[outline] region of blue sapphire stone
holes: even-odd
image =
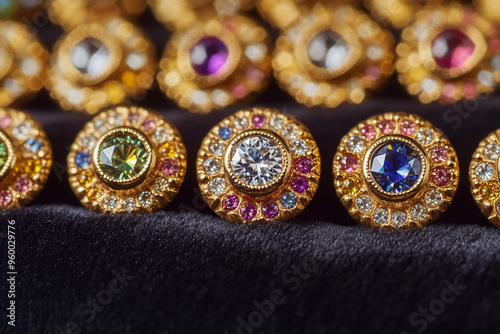
[[[419,153],[409,145],[401,142],[391,142],[381,147],[374,152],[371,163],[370,170],[373,178],[382,189],[387,192],[397,194],[409,190],[418,182],[422,169]]]
[[[84,151],[80,151],[76,154],[75,159],[75,164],[80,168],[85,168],[89,166],[90,164],[91,158],[91,154],[88,152]]]
[[[228,139],[231,136],[232,132],[231,128],[230,128],[226,126],[222,126],[219,130],[219,137],[224,140]]]
[[[25,150],[29,152],[34,153],[38,152],[41,148],[42,146],[42,142],[39,140],[33,137],[31,137],[27,139],[24,145]]]

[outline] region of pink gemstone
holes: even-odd
[[[369,66],[365,71],[366,76],[371,79],[374,80],[380,79],[381,73],[380,69],[374,66]]]
[[[172,159],[165,159],[161,164],[161,170],[163,174],[169,176],[173,175],[177,173],[179,169],[179,166],[177,161]]]
[[[147,118],[141,125],[144,131],[148,132],[152,130],[156,127],[156,122],[155,120],[151,118]]]
[[[387,135],[392,134],[395,128],[395,124],[394,121],[390,120],[381,120],[377,125],[377,126],[382,133],[382,134]]]
[[[441,32],[432,42],[432,51],[434,59],[439,66],[443,68],[451,68],[458,69],[462,67],[472,55],[474,53],[475,45],[468,36],[461,31],[456,29],[448,29]]]
[[[0,118],[0,128],[5,129],[9,128],[12,124],[12,119],[10,115],[6,115],[6,116]]]
[[[492,38],[494,39],[490,40],[489,47],[491,52],[496,53],[500,52],[500,38]]]
[[[464,84],[463,90],[464,94],[467,99],[471,99],[475,97],[476,97],[477,93],[476,86],[473,82],[468,82]]]
[[[295,192],[299,193],[303,193],[307,191],[309,188],[309,183],[307,179],[305,177],[301,176],[298,176],[294,178],[292,182],[292,188]]]
[[[432,149],[430,154],[432,159],[435,163],[443,163],[447,161],[448,159],[448,151],[446,147],[442,146],[437,146]]]
[[[237,208],[239,201],[238,197],[234,195],[227,195],[229,196],[225,196],[223,200],[223,206],[226,211],[231,211]]]
[[[19,177],[16,181],[16,188],[18,192],[25,193],[29,191],[32,187],[33,183],[32,183],[31,179],[30,179],[26,177]]]
[[[136,123],[140,121],[142,117],[141,118],[141,114],[137,112],[132,112],[134,113],[130,113],[128,117],[129,122],[134,123]]]
[[[246,72],[246,75],[248,79],[255,82],[259,82],[263,81],[264,77],[264,72],[259,69],[254,67],[250,67]]]
[[[259,114],[252,116],[252,122],[254,126],[254,127],[259,128],[263,127],[265,125],[266,121],[266,119],[264,115]]]
[[[249,93],[247,89],[244,84],[240,83],[236,83],[231,87],[231,91],[233,95],[237,98],[242,98],[246,96]]]
[[[305,157],[301,157],[295,161],[295,167],[296,171],[302,174],[307,174],[311,172],[313,165],[312,161],[309,158]]]
[[[257,210],[254,204],[248,202],[244,204],[243,205],[240,210],[240,215],[241,213],[242,218],[248,221],[254,218],[256,214]]]
[[[359,165],[359,162],[357,157],[353,155],[349,154],[347,154],[342,158],[341,163],[341,170],[347,173],[352,173],[356,171]]]
[[[442,96],[445,101],[452,101],[453,99],[454,94],[455,90],[455,86],[453,84],[449,83],[448,83],[444,85],[443,90]]]
[[[402,135],[411,136],[415,131],[416,130],[416,126],[414,122],[410,120],[403,120],[400,125]]]
[[[0,192],[0,207],[6,207],[12,203],[13,199],[13,197],[11,191],[7,190],[3,190],[1,191]]]
[[[376,134],[376,130],[374,126],[370,125],[366,125],[360,130],[362,135],[366,137],[366,138],[370,140],[375,138]]]
[[[267,202],[269,203],[265,203],[262,207],[262,213],[266,218],[271,219],[276,218],[279,212],[279,210],[278,205],[274,202]]]
[[[444,167],[438,167],[432,171],[432,179],[434,183],[438,186],[445,186],[449,184],[451,180],[451,173],[449,169]]]

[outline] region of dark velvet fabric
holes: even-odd
[[[1,214],[2,269],[6,260],[6,227],[9,220],[15,220],[17,237],[17,320],[15,329],[6,326],[4,291],[1,299],[2,310],[1,333],[145,333],[149,334],[196,333],[475,333],[500,333],[500,232],[482,216],[469,193],[467,175],[470,158],[476,146],[487,134],[500,126],[500,96],[473,102],[458,103],[454,106],[422,105],[406,94],[394,77],[388,87],[373,99],[358,106],[342,106],[333,110],[307,109],[297,104],[273,84],[254,104],[275,107],[294,115],[310,129],[318,143],[322,158],[322,176],[317,194],[307,209],[293,221],[266,225],[235,225],[218,218],[205,205],[198,192],[194,167],[196,154],[202,139],[212,126],[239,107],[233,107],[204,116],[196,116],[178,109],[155,88],[139,105],[158,109],[180,129],[188,150],[188,172],[180,193],[164,211],[152,215],[110,216],[90,213],[81,207],[69,188],[65,166],[69,146],[89,117],[60,111],[44,92],[25,108],[44,124],[54,149],[54,168],[48,184],[37,199],[28,207]],[[342,136],[360,121],[376,113],[387,111],[403,111],[415,113],[430,120],[447,134],[458,152],[462,174],[456,198],[447,212],[435,223],[421,230],[395,231],[376,231],[357,225],[342,207],[334,192],[331,171],[333,155]],[[169,35],[156,24],[150,30],[156,43],[162,47]],[[54,41],[57,28],[41,36],[49,45]],[[143,23],[152,21],[150,15]]]

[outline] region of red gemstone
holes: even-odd
[[[475,49],[475,45],[468,36],[461,31],[456,29],[448,29],[441,32],[432,42],[432,53],[435,60],[438,65],[443,68],[451,68],[458,69],[462,67],[472,55]]]
[[[451,172],[448,168],[442,167],[438,167],[432,171],[432,179],[434,183],[438,186],[445,186],[449,184],[451,180]]]
[[[435,163],[443,163],[447,161],[448,159],[448,151],[446,147],[442,146],[437,146],[432,149],[430,154],[432,159]]]
[[[359,162],[357,157],[353,155],[347,154],[342,158],[341,163],[341,170],[347,173],[352,173],[356,171],[359,165]]]
[[[376,134],[376,130],[374,126],[370,125],[366,125],[360,130],[362,135],[366,138],[370,140],[375,138]]]
[[[387,135],[392,134],[395,128],[395,124],[394,121],[390,120],[383,120],[378,123],[377,126],[382,133],[382,134]]]

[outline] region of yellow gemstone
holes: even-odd
[[[136,76],[133,72],[129,71],[125,71],[122,76],[122,80],[125,85],[130,88],[134,88],[137,87],[137,80]]]
[[[30,159],[25,162],[24,166],[23,166],[20,168],[25,171],[23,172],[31,175],[29,176],[33,176],[41,171],[42,167],[42,164],[40,160],[39,160]]]
[[[343,180],[342,185],[343,194],[351,196],[356,194],[360,191],[361,187],[362,186],[360,181],[357,177],[353,176],[351,176]]]
[[[100,191],[96,188],[92,188],[86,190],[86,195],[90,202],[91,201],[96,201],[100,195]]]
[[[159,147],[159,152],[161,155],[165,155],[170,157],[174,157],[176,153],[175,147],[171,144],[170,143],[166,143]]]
[[[106,92],[111,103],[116,104],[117,104],[123,101],[125,97],[125,94],[121,84],[113,81],[106,84],[104,88]]]
[[[85,172],[79,175],[78,182],[83,186],[87,186],[92,182],[93,178],[93,176],[91,172]]]
[[[500,195],[500,187],[492,183],[487,183],[482,186],[480,190],[484,200],[492,201],[496,200]]]

